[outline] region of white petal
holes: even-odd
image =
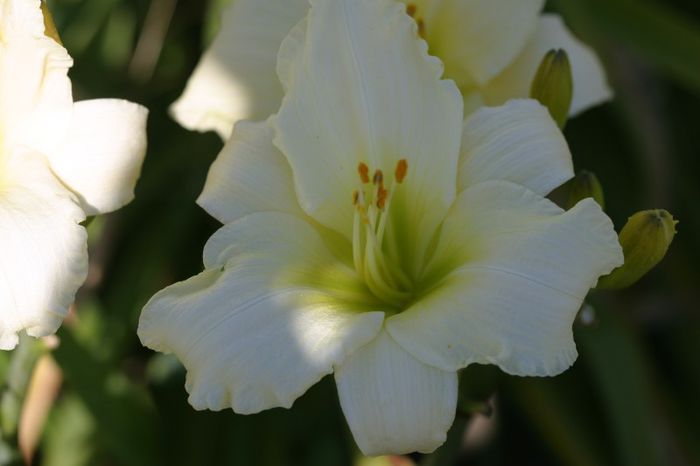
[[[352,193],[361,184],[356,169],[362,161],[372,169],[382,169],[390,181],[399,159],[408,159],[408,176],[399,191],[403,193],[409,224],[414,227],[406,233],[417,237],[407,240],[419,250],[433,232],[454,199],[456,188],[455,178],[462,118],[462,98],[453,82],[441,80],[442,66],[438,60],[427,55],[425,42],[417,39],[415,23],[405,13],[405,6],[392,0],[314,0],[309,14],[306,37],[300,37],[297,28],[279,51],[280,77],[288,89],[275,122],[277,133],[275,143],[287,157],[292,167],[301,207],[322,224],[351,237],[353,214]]]
[[[353,354],[336,370],[335,377],[342,408],[357,444],[365,455],[402,454],[418,451],[425,453],[432,452],[444,442],[455,415],[458,383],[456,372],[446,372],[421,363],[398,345],[386,332],[382,331],[376,339]]]
[[[72,104],[71,83],[67,76],[68,69],[72,66],[72,60],[65,49],[53,40],[45,36],[43,18],[38,0],[6,0],[0,7],[0,35],[2,39],[0,46],[0,129],[5,143],[20,143],[37,149],[42,152],[56,144],[65,131]]]
[[[566,50],[572,68],[574,91],[570,114],[573,116],[593,106],[603,103],[612,97],[612,92],[608,86],[603,66],[593,50],[572,35],[558,15],[543,15],[540,19],[538,28],[533,38],[517,60],[483,90],[487,102],[492,105],[498,105],[512,98],[529,96],[530,86],[541,60],[550,49],[560,48]]]
[[[434,3],[434,7],[428,6],[425,15],[426,37],[430,46],[431,53],[441,58],[446,65],[446,76],[456,80],[461,88],[485,84],[503,70],[514,60],[535,31],[538,17],[545,0],[443,0]]]
[[[278,109],[282,96],[282,89],[275,73],[277,52],[283,39],[295,24],[302,19],[308,10],[308,0],[236,0],[225,10],[220,31],[210,48],[206,51],[191,77],[183,94],[172,107],[172,112],[176,120],[188,129],[204,131],[216,130],[223,139],[228,137],[235,122],[242,119],[264,119]]]
[[[25,329],[30,336],[46,336],[56,331],[87,274],[87,255],[86,230],[79,224],[86,218],[73,195],[55,178],[43,157],[28,152],[10,155],[0,168],[0,290],[0,349],[13,349],[17,342],[17,333]]]
[[[567,144],[561,132],[545,107],[533,100],[511,100],[501,107],[493,108],[483,107],[466,120],[463,131],[461,154],[458,176],[459,191],[484,181],[499,179],[513,182],[522,185],[539,194],[545,195],[573,176],[573,167],[572,158]]]
[[[222,223],[229,223],[250,213],[270,211],[284,212],[300,216],[304,215],[297,202],[291,169],[288,162],[272,142],[274,132],[267,122],[257,122],[241,121],[236,124],[232,135],[211,167],[202,193],[196,202]]]
[[[146,151],[146,121],[148,112],[144,107],[124,100],[110,99],[98,99],[74,103],[71,122],[62,144],[50,150],[47,155],[54,171],[66,185],[78,195],[85,211],[89,215],[105,213],[118,209],[133,199],[135,184],[140,174],[142,162]]]
[[[44,32],[44,21],[40,6],[42,0],[4,0],[0,6],[0,30],[3,38],[13,38],[19,35],[24,36],[31,35],[37,37],[43,36]]]
[[[199,275],[169,287],[155,295],[142,311],[138,333],[144,345],[160,351],[176,353],[188,371],[186,388],[190,394],[190,403],[197,409],[221,409],[231,406],[237,413],[251,413],[278,406],[288,407],[311,386],[327,374],[351,352],[370,341],[379,332],[383,319],[383,312],[371,312],[366,303],[371,300],[351,269],[338,261],[326,248],[321,238],[309,224],[291,215],[275,213],[259,213],[250,215],[225,226],[215,234],[205,248],[205,271]]]
[[[566,213],[549,201],[524,188],[505,181],[490,181],[470,188],[462,193],[444,224],[433,261],[425,276],[436,279],[435,286],[406,311],[387,320],[388,331],[408,351],[423,362],[448,370],[456,370],[474,362],[498,364],[505,372],[518,375],[554,375],[568,368],[577,357],[572,332],[572,324],[585,296],[600,277],[623,263],[622,251],[610,220],[591,198],[583,201]]]

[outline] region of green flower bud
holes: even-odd
[[[586,198],[592,198],[604,209],[605,205],[603,188],[595,174],[586,170],[582,170],[572,179],[568,183],[568,198],[566,204],[567,210],[573,207],[580,201]]]
[[[552,49],[545,55],[540,64],[531,86],[530,96],[548,108],[549,112],[560,128],[563,128],[567,120],[573,96],[573,81],[571,68],[567,53],[561,49]]]
[[[58,44],[63,45],[54,22],[46,1],[47,0],[41,0],[41,10],[43,15],[45,31],[45,35],[55,40]]]
[[[600,279],[598,288],[607,289],[619,289],[627,287],[633,284],[637,281],[663,259],[676,233],[675,227],[678,222],[674,220],[671,214],[664,210],[650,210],[637,213],[630,218],[620,234],[620,242],[624,251],[625,264],[615,270],[610,274]]]

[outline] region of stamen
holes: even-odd
[[[405,178],[407,174],[408,166],[407,161],[406,159],[402,159],[398,161],[395,171],[395,179],[398,183],[402,183]]]
[[[396,187],[405,179],[407,172],[407,161],[402,159],[396,164],[395,177],[388,189],[384,187],[384,176],[381,169],[375,170],[372,177],[373,189],[368,190],[362,186],[351,194],[355,211],[353,222],[353,262],[359,276],[376,296],[386,302],[399,306],[410,297],[410,293],[403,291],[411,288],[412,284],[400,267],[395,254],[387,256],[383,246],[383,240],[389,217],[389,210]],[[364,163],[358,163],[358,173],[363,184],[369,183],[369,167]]]
[[[365,184],[369,183],[369,170],[368,166],[364,163],[360,163],[358,166],[358,172],[360,176],[360,178],[363,184]]]

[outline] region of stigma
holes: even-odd
[[[353,193],[352,198],[354,207],[353,238],[353,261],[357,272],[364,280],[370,290],[379,298],[392,305],[399,305],[409,297],[407,290],[410,286],[410,282],[400,268],[400,259],[393,240],[385,237],[393,235],[392,228],[389,221],[389,212],[396,190],[405,180],[408,173],[408,164],[406,159],[402,159],[397,162],[393,175],[388,186],[385,185],[385,177],[382,170],[376,168],[370,180],[370,170],[368,165],[362,162],[358,164],[359,186]]]

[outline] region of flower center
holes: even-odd
[[[406,159],[402,159],[397,162],[392,181],[387,189],[384,183],[385,179],[382,171],[377,169],[370,180],[370,168],[364,163],[358,164],[358,172],[361,184],[359,189],[353,192],[353,202],[355,209],[353,227],[353,258],[355,269],[371,291],[381,300],[392,305],[399,306],[410,298],[411,281],[401,268],[395,241],[386,238],[392,234],[390,225],[388,225],[389,212],[396,189],[402,184],[407,174],[408,166]]]
[[[417,5],[412,3],[408,3],[406,9],[406,13],[410,16],[416,21],[418,29],[418,33],[421,38],[426,39],[426,28],[425,24],[424,19],[417,14]]]

